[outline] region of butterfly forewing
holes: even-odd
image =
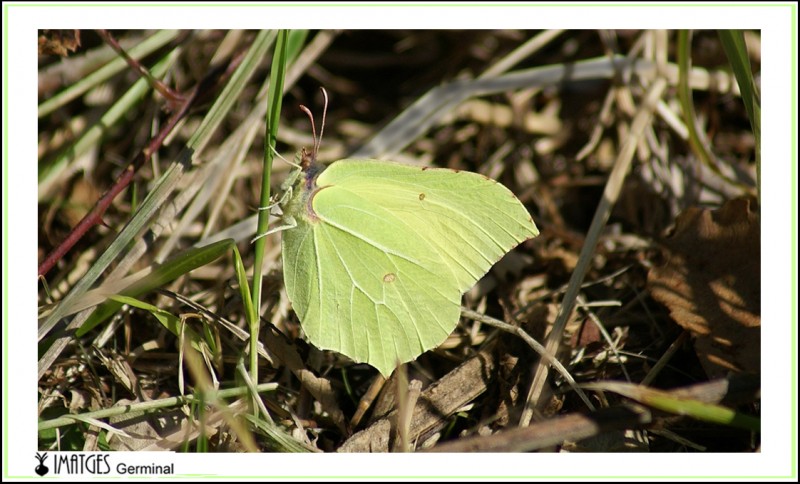
[[[521,242],[539,234],[527,210],[507,188],[493,180],[477,173],[434,168],[425,168],[373,160],[342,160],[330,166],[318,179],[319,186],[334,185],[356,194],[370,206],[379,207],[390,213],[437,250],[457,279],[461,292],[468,290],[506,253]]]

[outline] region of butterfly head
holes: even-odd
[[[300,150],[300,160],[299,164],[303,172],[307,172],[313,165],[317,164],[316,155],[316,150],[312,150],[310,151],[304,147]]]
[[[300,152],[300,163],[303,178],[306,190],[312,190],[315,184],[315,180],[318,174],[324,170],[325,166],[318,162],[316,158],[316,150],[309,151],[305,148],[302,148]]]

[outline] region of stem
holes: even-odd
[[[268,100],[270,104],[267,113],[265,139],[264,162],[264,168],[262,177],[260,207],[267,207],[270,202],[271,172],[277,136],[286,67],[287,44],[288,30],[281,30],[278,35],[270,76],[270,90]],[[250,375],[253,382],[258,382],[258,357],[257,346],[260,329],[260,320],[259,313],[261,304],[262,270],[266,239],[262,237],[255,242],[254,255],[254,264],[252,288],[252,306],[256,314],[250,315]],[[263,233],[267,231],[269,223],[269,210],[260,210],[258,216],[258,226],[257,233]]]
[[[143,66],[139,61],[133,58],[124,50],[113,36],[106,30],[98,28],[97,32],[100,37],[138,73],[148,81],[151,86],[165,98],[172,108],[179,106],[184,100],[183,96],[169,87],[158,79],[152,76],[148,69]]]

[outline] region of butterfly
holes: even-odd
[[[341,159],[326,167],[316,161],[322,130],[310,152],[304,149],[298,154],[299,168],[288,177],[280,203],[282,212],[282,258],[286,291],[308,340],[318,348],[337,351],[357,362],[366,362],[388,377],[398,364],[404,363],[441,344],[455,328],[460,316],[461,296],[483,277],[495,262],[520,243],[539,234],[528,211],[509,189],[491,178],[474,172],[416,166],[373,159]],[[303,107],[314,124],[309,109]]]

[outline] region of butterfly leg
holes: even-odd
[[[289,229],[294,228],[298,225],[294,217],[287,217],[282,220],[285,224],[273,228],[264,233],[257,236],[250,241],[253,243],[257,240],[270,234]]]

